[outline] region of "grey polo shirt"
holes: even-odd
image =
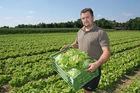
[[[91,30],[87,31],[84,31],[84,27],[79,30],[77,34],[76,42],[78,45],[80,50],[83,51],[87,52],[89,56],[93,59],[94,59],[98,60],[102,54],[103,53],[102,48],[102,47],[107,46],[109,46],[109,40],[106,32],[105,31],[94,24],[94,26]]]

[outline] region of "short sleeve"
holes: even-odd
[[[100,33],[99,38],[99,42],[101,46],[101,47],[108,46],[109,46],[109,39],[106,32],[102,30]]]
[[[78,33],[75,41],[76,43],[77,45],[78,43]]]

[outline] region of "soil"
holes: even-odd
[[[6,84],[4,86],[3,84],[4,93],[8,93],[8,92],[10,89],[10,85]]]
[[[140,78],[140,66],[139,66],[130,73],[124,76],[118,81],[113,85],[113,88],[108,88],[108,89],[103,91],[101,90],[100,90],[96,93],[119,93],[123,90],[135,80],[135,79]]]
[[[107,90],[101,91],[103,90],[98,90],[97,93],[120,93],[120,91],[122,91],[124,89],[134,81],[135,79],[140,78],[140,65],[136,68],[130,73],[124,76],[118,81],[113,85],[113,88],[108,88]],[[10,91],[10,87],[7,83],[6,85],[3,85],[4,91],[4,93],[8,93],[9,89]]]

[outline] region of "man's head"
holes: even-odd
[[[94,16],[93,12],[91,8],[85,8],[81,11],[81,14],[84,13],[88,12],[92,15],[90,16]]]
[[[93,26],[94,15],[92,9],[90,8],[86,8],[82,10],[81,13],[81,18],[82,22],[85,27],[89,27]]]

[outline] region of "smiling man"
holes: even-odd
[[[93,12],[91,8],[86,8],[82,10],[80,16],[81,14],[81,18],[83,25],[83,27],[78,31],[77,36],[77,37],[74,43],[70,45],[76,48],[80,49],[80,50],[85,52],[89,54],[88,55],[93,59],[94,59],[98,60],[94,63],[92,63],[88,64],[89,68],[89,69],[85,70],[88,71],[93,72],[97,69],[99,69],[99,76],[98,76],[89,82],[84,86],[83,85],[84,93],[92,93],[92,91],[94,91],[97,87],[98,86],[101,74],[101,65],[105,62],[107,61],[110,56],[109,40],[106,32],[102,29],[94,24],[94,16]],[[61,50],[68,47],[69,45],[66,45],[64,46],[59,50]]]

